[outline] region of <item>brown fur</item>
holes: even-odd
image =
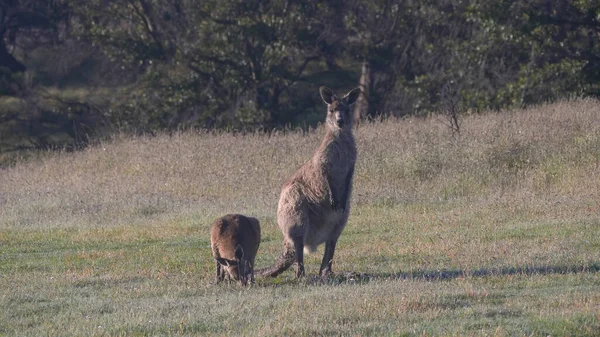
[[[298,169],[283,185],[278,205],[277,218],[278,225],[284,236],[284,249],[274,266],[257,271],[261,275],[274,277],[289,268],[293,263],[297,262],[296,278],[304,275],[303,255],[305,250],[314,252],[319,244],[325,243],[325,251],[319,273],[324,277],[331,273],[332,261],[337,241],[347,222],[350,209],[350,200],[352,188],[352,181],[357,152],[354,137],[352,133],[352,117],[350,107],[356,100],[360,92],[357,87],[342,98],[338,98],[329,88],[320,87],[321,96],[327,105],[326,134],[321,144],[311,159]]]
[[[256,218],[248,217],[237,214],[228,214],[214,221],[211,226],[210,230],[212,251],[216,262],[217,283],[222,281],[227,270],[230,279],[234,279],[243,285],[247,284],[249,277],[252,284],[254,281],[254,263],[261,239],[260,224]]]

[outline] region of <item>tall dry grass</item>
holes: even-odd
[[[285,178],[311,156],[324,132],[321,128],[307,133],[290,131],[286,133],[233,135],[226,133],[187,132],[153,137],[120,137],[75,153],[49,153],[36,160],[0,170],[0,228],[60,228],[159,223],[167,218],[198,215],[216,216],[224,212],[244,212],[263,218],[273,218],[280,187]],[[538,204],[552,202],[558,207],[592,207],[596,205],[580,205],[582,196],[598,192],[600,151],[600,108],[597,100],[586,99],[556,103],[523,110],[465,116],[461,137],[452,137],[439,118],[391,120],[363,125],[356,133],[359,151],[353,198],[353,204],[378,204],[390,206],[425,201],[444,201],[456,199],[479,203],[508,200]]]

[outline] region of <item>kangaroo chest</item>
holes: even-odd
[[[320,159],[320,163],[325,172],[328,183],[331,189],[338,193],[344,193],[350,186],[351,181],[349,177],[354,169],[354,165],[356,161],[356,148],[353,138],[347,139],[337,139],[326,145],[323,149],[323,154]]]

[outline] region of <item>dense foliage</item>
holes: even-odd
[[[312,125],[321,120],[323,109],[316,90],[321,84],[343,91],[361,84],[366,93],[363,116],[420,114],[443,109],[442,88],[447,86],[463,111],[521,106],[573,95],[600,95],[600,4],[595,0],[462,0],[368,0],[329,1],[257,0],[54,0],[50,1],[10,0],[0,3],[0,96],[0,150],[80,142],[107,130],[128,130],[140,132],[187,127],[240,129]]]

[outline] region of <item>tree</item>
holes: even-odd
[[[524,86],[524,102],[530,102],[543,101],[556,98],[570,93],[600,95],[600,3],[592,0],[574,1],[547,1],[524,2],[521,9],[524,13],[523,18],[517,28],[523,32],[531,42],[531,68],[521,72],[520,84]],[[530,77],[526,81],[525,76]]]
[[[345,21],[349,36],[346,42],[348,46],[348,52],[355,61],[360,62],[361,74],[359,84],[361,91],[361,95],[356,103],[354,120],[359,120],[373,114],[383,107],[379,98],[393,87],[395,80],[395,73],[392,66],[402,50],[403,46],[407,41],[407,37],[402,35],[403,29],[402,22],[406,15],[407,9],[411,7],[411,2],[401,2],[390,0],[368,1],[353,1],[348,4],[350,9]],[[377,86],[373,81],[377,79]],[[371,95],[374,90],[375,95]]]
[[[55,1],[15,0],[5,0],[0,3],[0,94],[8,94],[13,95],[18,92],[19,84],[17,80],[18,74],[23,73],[27,67],[10,52],[20,47],[19,42],[24,39],[32,39],[39,42],[45,39],[51,39],[56,33],[56,25],[67,16],[66,8],[63,2],[59,0]]]
[[[78,18],[78,35],[98,46],[109,58],[129,69],[136,68],[144,78],[144,90],[131,90],[126,104],[120,107],[118,116],[120,125],[137,123],[136,127],[195,125],[206,127],[273,127],[297,122],[299,115],[311,113],[317,97],[297,88],[313,80],[309,75],[336,68],[335,59],[330,56],[339,41],[340,34],[330,32],[335,12],[329,4],[313,1],[299,3],[290,1],[205,1],[201,3],[172,0],[115,0],[111,1],[73,1]]]

